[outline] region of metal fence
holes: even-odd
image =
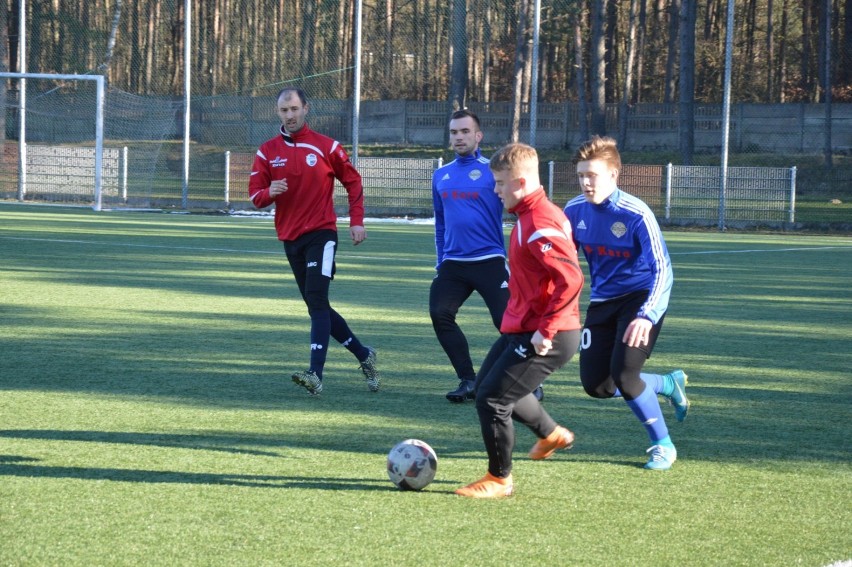
[[[738,227],[761,226],[786,226],[795,222],[795,196],[796,168],[746,167],[730,167],[724,196],[720,195],[721,173],[720,167],[705,166],[648,165],[624,164],[618,184],[627,191],[643,199],[654,212],[661,224],[678,225],[715,226],[721,221],[727,226]],[[439,159],[377,158],[363,157],[358,161],[364,184],[367,215],[428,217],[433,214],[431,188],[432,173],[443,164]],[[247,181],[255,154],[231,152],[225,159],[229,161],[229,186],[224,189],[223,206],[235,209],[252,208],[247,192]],[[571,163],[550,161],[542,165],[541,177],[552,201],[561,206],[580,191],[574,167]],[[341,186],[334,196],[338,214],[348,215],[348,199]]]

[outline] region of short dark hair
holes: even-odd
[[[468,109],[461,109],[453,112],[450,119],[453,120],[462,118],[469,117],[473,119],[477,127],[477,129],[481,129],[481,125],[479,117],[473,112]]]
[[[278,94],[276,98],[276,104],[285,93],[295,93],[299,98],[303,106],[307,104],[307,98],[306,94],[303,89],[296,87],[284,87]]]

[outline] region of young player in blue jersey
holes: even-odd
[[[502,220],[503,204],[494,192],[494,178],[489,168],[489,160],[482,156],[479,147],[483,135],[477,115],[466,109],[453,112],[449,125],[450,140],[455,152],[454,160],[434,172],[432,180],[432,192],[435,217],[436,273],[430,288],[429,309],[434,331],[459,380],[459,387],[445,395],[449,401],[459,403],[473,398],[476,375],[472,363],[468,340],[455,320],[460,307],[476,291],[483,298],[495,327],[499,329],[509,296],[505,245]]]
[[[665,396],[674,405],[676,420],[683,421],[690,407],[684,390],[688,378],[681,369],[663,375],[642,373],[642,367],[651,354],[663,323],[673,282],[672,266],[661,231],[653,213],[643,201],[616,186],[622,162],[614,139],[597,136],[581,145],[573,159],[583,193],[569,201],[564,210],[573,228],[574,241],[587,260],[591,279],[591,297],[584,324],[580,350],[581,381],[586,392],[594,398],[623,397],[634,414],[645,427],[651,442],[650,457],[644,468],[656,470],[668,470],[677,459],[677,452],[669,434],[657,395]]]

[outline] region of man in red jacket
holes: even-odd
[[[343,345],[358,359],[370,391],[379,391],[380,378],[376,365],[376,351],[357,340],[342,316],[329,305],[329,287],[335,273],[335,253],[338,242],[336,216],[333,205],[334,179],[340,180],[348,194],[350,218],[350,236],[355,246],[365,240],[362,179],[339,142],[311,130],[305,122],[310,106],[303,90],[296,88],[284,88],[277,97],[277,111],[282,124],[279,135],[261,145],[256,155],[249,182],[249,195],[256,208],[264,208],[275,204],[274,221],[279,240],[283,241],[286,254],[301,294],[308,308],[311,321],[310,339],[311,343],[310,366],[307,370],[293,373],[292,380],[315,396],[323,390],[323,371],[330,336]]]
[[[501,323],[501,334],[482,363],[476,382],[475,399],[482,435],[488,456],[488,471],[485,477],[455,491],[460,496],[479,498],[495,498],[509,496],[513,493],[512,454],[515,440],[513,419],[529,427],[539,438],[528,455],[534,460],[549,458],[556,450],[572,448],[574,433],[555,422],[532,393],[546,378],[569,361],[576,351],[580,340],[579,298],[584,281],[568,221],[561,209],[549,201],[539,179],[537,153],[531,146],[516,143],[505,146],[491,157],[490,166],[495,178],[495,190],[509,212],[518,216],[510,237],[509,260],[512,275],[509,281],[510,298]]]

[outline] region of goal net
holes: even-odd
[[[175,131],[176,112],[182,106],[171,99],[135,96],[107,86],[100,75],[71,75],[28,73],[0,73],[0,121],[3,127],[0,182],[0,199],[28,202],[45,202],[91,206],[96,210],[106,207],[148,207],[157,197],[156,179],[163,144]]]

